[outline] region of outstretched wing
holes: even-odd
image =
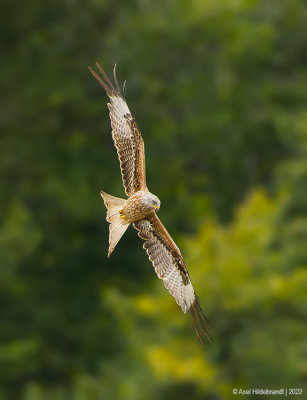
[[[196,331],[201,343],[203,343],[203,336],[200,331],[201,327],[205,335],[210,342],[211,341],[205,322],[209,323],[202,310],[199,304],[197,296],[191,283],[189,275],[180,251],[159,219],[156,214],[145,219],[133,223],[134,227],[139,231],[138,234],[145,242],[143,246],[146,251],[158,277],[163,280],[165,286],[169,292],[175,299],[177,303],[182,309],[185,314],[188,309],[192,316]]]
[[[113,72],[114,85],[98,62],[96,64],[102,76],[102,77],[89,67],[89,70],[105,90],[110,100],[108,104],[112,130],[112,135],[119,158],[123,183],[127,197],[139,190],[146,189],[145,162],[144,143],[141,134],[137,127],[135,119],[132,116],[126,103],[120,92],[119,86],[117,81],[115,65]]]

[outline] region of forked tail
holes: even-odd
[[[109,244],[108,257],[109,257],[122,236],[128,228],[129,224],[121,217],[119,212],[122,208],[125,201],[124,199],[118,198],[110,195],[102,191],[100,193],[104,201],[104,203],[107,209],[107,214],[106,219],[109,223]]]

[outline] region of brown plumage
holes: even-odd
[[[146,184],[144,142],[139,130],[120,91],[116,75],[116,70],[114,66],[113,75],[114,83],[112,83],[100,65],[96,63],[102,77],[89,67],[91,72],[105,90],[110,100],[109,109],[113,140],[116,147],[120,163],[122,178],[126,194],[130,198],[126,200],[115,197],[101,191],[101,195],[107,208],[107,220],[110,224],[109,247],[109,256],[131,222],[136,229],[140,237],[145,241],[143,246],[146,251],[158,277],[163,280],[165,286],[185,314],[188,309],[192,316],[198,337],[202,344],[204,336],[211,342],[206,325],[208,321],[199,305],[198,298],[191,283],[187,269],[180,251],[163,225],[156,214],[160,206],[160,201],[156,196],[149,192]]]
[[[132,116],[123,98],[120,93],[116,76],[116,65],[114,68],[113,75],[116,88],[115,88],[98,62],[97,66],[105,81],[93,70],[89,66],[89,70],[103,87],[108,95],[111,102],[108,105],[111,123],[113,140],[117,150],[121,171],[123,183],[126,195],[129,196],[140,190],[146,189],[145,166],[145,162],[144,143],[141,135],[137,127],[135,119]]]

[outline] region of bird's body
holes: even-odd
[[[118,198],[101,191],[101,195],[107,208],[107,220],[109,224],[109,246],[108,257],[112,252],[131,222],[138,232],[139,237],[145,241],[143,246],[146,251],[158,277],[163,280],[165,286],[185,314],[188,309],[192,315],[197,334],[201,342],[203,337],[201,330],[210,342],[210,337],[205,324],[207,320],[199,304],[198,299],[191,282],[187,269],[180,251],[156,214],[160,207],[160,200],[148,190],[146,183],[144,142],[135,120],[132,116],[126,103],[120,92],[114,67],[113,75],[114,85],[110,80],[98,62],[97,66],[102,76],[101,77],[89,67],[92,73],[105,90],[110,100],[109,107],[113,139],[119,158],[123,183],[128,200]]]
[[[135,222],[154,214],[160,207],[160,202],[158,198],[147,190],[140,190],[135,193],[126,200],[120,213],[122,218],[129,222]]]

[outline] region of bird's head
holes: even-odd
[[[159,210],[161,204],[160,201],[157,196],[156,196],[149,192],[146,192],[142,197],[142,203],[145,208],[149,210],[147,211],[152,211],[152,210],[156,212]]]

